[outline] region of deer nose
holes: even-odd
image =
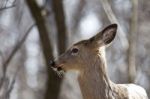
[[[51,60],[50,61],[50,65],[53,67],[55,67],[55,61]]]

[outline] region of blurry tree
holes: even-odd
[[[65,20],[65,14],[64,13],[62,0],[52,0],[52,5],[53,11],[55,18],[56,25],[57,29],[58,41],[58,49],[59,55],[63,53],[64,52],[66,48],[67,38],[67,30]]]
[[[18,41],[18,43],[16,43],[15,47],[14,47],[9,55],[6,59],[6,60],[3,61],[2,68],[2,73],[3,71],[2,78],[0,80],[0,90],[4,90],[4,92],[2,96],[3,99],[9,99],[9,95],[12,90],[12,89],[14,85],[17,74],[17,69],[18,70],[19,70],[20,67],[18,67],[18,69],[17,68],[16,73],[15,73],[12,81],[11,83],[10,78],[6,77],[8,76],[6,75],[9,64],[14,57],[17,52],[20,48],[22,44],[23,44],[27,37],[30,31],[34,25],[30,27],[25,34],[25,35],[22,36]],[[11,85],[10,86],[10,87],[7,86]],[[5,91],[6,89],[6,93]],[[6,88],[7,87],[9,88]]]
[[[122,28],[122,27],[119,22],[117,18],[113,12],[111,8],[110,4],[108,0],[101,0],[101,3],[108,18],[111,23],[117,23],[118,24],[118,28],[119,34],[118,32],[119,39],[124,50],[125,49],[126,50],[128,46],[128,42],[126,36],[125,37],[125,33]]]
[[[137,39],[137,33],[138,19],[138,0],[131,0],[132,4],[132,12],[131,21],[130,25],[131,23],[130,30],[129,43],[128,58],[128,63],[129,61],[128,67],[129,81],[131,83],[133,83],[135,79],[136,73],[136,52],[137,46],[136,48],[137,43],[136,45]]]

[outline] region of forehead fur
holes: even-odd
[[[89,41],[87,40],[83,40],[81,41],[80,41],[74,44],[74,46],[85,44]]]

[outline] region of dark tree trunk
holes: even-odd
[[[31,12],[31,14],[34,19],[38,29],[40,37],[42,47],[45,59],[46,59],[46,63],[48,76],[48,80],[46,86],[46,90],[45,99],[57,99],[58,97],[60,84],[61,82],[57,75],[51,70],[49,65],[50,59],[53,59],[52,50],[50,43],[49,37],[48,35],[48,31],[45,24],[45,21],[42,15],[41,14],[41,9],[40,9],[35,1],[36,0],[26,0],[28,6]]]
[[[66,35],[67,31],[65,21],[65,14],[64,13],[62,0],[52,0],[52,6],[55,17],[57,31],[58,39],[58,48],[59,54],[61,54],[65,51],[66,47],[67,40],[66,39],[67,33]]]

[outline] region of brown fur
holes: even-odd
[[[79,83],[83,97],[85,99],[148,99],[146,93],[143,88],[139,87],[138,87],[142,92],[137,93],[133,94],[131,89],[129,88],[131,85],[130,86],[126,85],[116,84],[110,81],[110,80],[108,77],[106,70],[105,51],[105,45],[106,45],[112,42],[116,34],[117,26],[118,25],[114,24],[109,26],[95,36],[87,40],[84,40],[79,42],[75,44],[68,50],[63,54],[60,56],[56,62],[56,67],[60,67],[65,71],[74,70],[79,72],[79,78],[78,76]],[[76,49],[79,51],[75,52],[72,50]]]

